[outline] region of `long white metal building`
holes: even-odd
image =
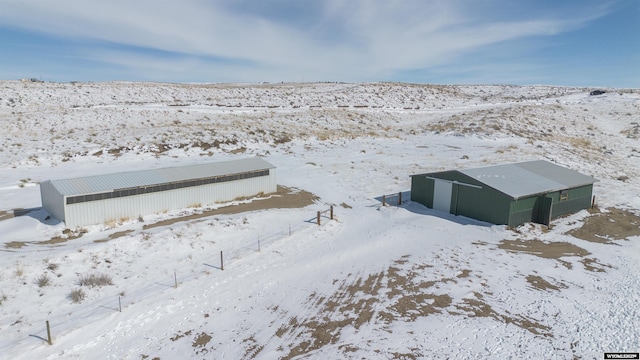
[[[246,197],[277,192],[277,187],[275,166],[258,157],[239,160],[117,173],[76,178],[44,181],[40,183],[41,196],[43,208],[68,227],[105,223],[183,208],[209,205],[215,203],[230,201],[240,197]]]

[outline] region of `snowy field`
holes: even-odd
[[[43,83],[0,81],[0,335],[0,359],[412,359],[435,358],[494,359],[600,359],[604,352],[640,352],[640,89],[607,89],[604,95],[589,96],[590,89],[543,86],[440,86],[385,83],[355,84],[326,83],[284,84]],[[44,180],[242,158],[259,155],[276,166],[279,185],[318,196],[312,204],[301,207],[277,207],[242,212],[224,211],[206,213],[229,204],[187,209],[69,230],[42,210],[38,183]],[[549,228],[531,223],[511,229],[440,213],[409,201],[410,174],[545,159],[599,179],[593,188],[597,207],[555,220]],[[323,216],[320,227],[315,222],[316,213],[334,206],[335,220]],[[50,324],[53,345],[48,344],[46,321]],[[382,207],[383,194],[393,203]],[[393,202],[401,191],[402,205]]]

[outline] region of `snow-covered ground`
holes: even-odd
[[[602,358],[604,352],[639,352],[640,344],[640,89],[608,89],[604,95],[589,96],[590,89],[543,86],[440,86],[385,83],[355,84],[328,83],[280,84],[36,83],[2,80],[0,87],[0,330],[0,359],[144,359],[407,358]],[[278,184],[314,193],[320,200],[304,208],[272,209],[191,219],[153,228],[154,222],[202,212],[190,209],[70,230],[41,210],[38,181],[102,173],[240,158],[259,155],[278,167]],[[545,158],[601,180],[593,188],[599,212],[582,211],[553,222],[551,228],[530,224],[513,229],[439,213],[409,201],[410,175],[429,171],[472,167]],[[607,218],[610,225],[599,235],[602,241],[586,240],[575,232],[597,216]],[[112,285],[90,287],[79,283],[90,274],[110,278]],[[380,197],[403,192],[403,205],[381,207]],[[315,224],[316,212],[328,209],[333,204],[337,219]],[[47,343],[46,321],[50,323],[53,345]],[[33,210],[14,218],[14,209]],[[71,300],[81,292],[85,296],[79,303]]]

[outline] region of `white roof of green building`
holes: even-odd
[[[98,193],[121,189],[141,187],[183,181],[193,179],[198,179],[271,169],[276,167],[259,157],[245,159],[211,163],[152,169],[108,174],[57,180],[49,180],[61,195],[69,196]]]
[[[468,176],[515,199],[533,195],[556,191],[588,185],[596,182],[599,180],[570,169],[542,160],[531,161],[511,164],[505,164],[457,171]]]

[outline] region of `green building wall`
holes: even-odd
[[[560,192],[556,192],[546,195],[554,198],[553,199],[552,218],[554,218],[579,211],[583,209],[588,209],[591,205],[592,199],[593,185],[591,184],[585,186],[568,189],[568,196],[567,200],[560,200]]]
[[[479,185],[483,188],[477,188],[455,184],[458,188],[458,199],[456,199],[456,215],[460,215],[495,224],[507,224],[509,220],[511,198],[508,196],[496,190],[485,185]],[[472,183],[468,181],[464,183]]]
[[[552,199],[551,218],[552,219],[568,214],[574,213],[581,210],[591,207],[593,184],[567,189],[568,195],[566,200],[561,200],[561,191],[557,191],[544,194],[534,195],[533,196],[512,201],[510,209],[510,218],[507,225],[516,226],[526,222],[535,222],[537,219],[537,207],[539,197],[543,196]]]
[[[483,184],[457,171],[445,171],[445,172],[417,175],[412,176],[411,185],[411,200],[433,209],[434,189],[435,180],[426,178],[428,177],[452,181],[452,194],[450,208],[450,214],[460,215],[495,224],[502,224],[510,226],[516,226],[528,222],[539,222],[539,215],[540,197],[552,198],[551,219],[588,208],[591,204],[593,184],[575,188],[567,189],[568,195],[566,200],[560,200],[561,191],[552,192],[544,194],[537,194],[516,200],[505,194]],[[466,184],[481,186],[479,188],[461,185]]]
[[[537,216],[537,206],[539,199],[539,195],[535,195],[533,196],[510,201],[509,214],[509,220],[503,224],[510,226],[517,226],[527,222],[531,222],[535,220]]]
[[[427,179],[425,175],[415,175],[411,177],[411,191],[410,195],[411,201],[419,203],[429,208],[433,208],[433,193],[434,181],[431,179]]]
[[[456,215],[460,215],[496,224],[507,224],[509,219],[509,207],[511,198],[500,192],[487,186],[476,180],[456,171],[446,171],[437,173],[412,176],[411,196],[411,200],[422,204],[433,209],[434,189],[435,180],[426,178],[427,176],[435,178],[457,182],[452,184],[452,195],[450,207],[450,213]],[[482,188],[470,187],[462,184],[467,184],[481,187]]]

